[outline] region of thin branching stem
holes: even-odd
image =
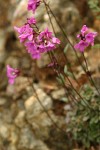
[[[64,74],[67,78],[67,79],[69,82],[71,86],[71,87],[76,93],[80,98],[80,99],[84,101],[84,102],[88,108],[93,110],[93,111],[95,110],[91,107],[90,106],[87,102],[88,101],[84,99],[77,91],[74,87],[68,76],[65,74]],[[57,64],[59,65],[57,60],[53,53],[51,53],[52,57],[55,59]],[[65,88],[66,90],[66,86],[63,80],[62,81],[63,85]],[[59,78],[60,73],[58,69],[58,74],[57,74]],[[74,96],[75,102],[76,100]],[[61,79],[63,78],[61,77],[60,77]],[[77,102],[79,102],[78,100]]]
[[[50,23],[52,27],[54,33],[56,36],[56,34],[52,21],[49,13],[48,8],[45,2],[45,0],[43,0],[47,13],[50,21]],[[61,79],[65,89],[68,90],[66,86],[65,87],[65,83],[63,83],[63,81],[59,71],[57,71],[58,78],[59,76],[60,78]],[[52,61],[52,56],[51,58],[50,53],[48,53],[51,61]],[[68,93],[66,93],[67,95],[67,99],[68,97]],[[57,60],[56,61],[58,64]],[[76,99],[75,102],[76,104]],[[55,57],[54,59],[56,59]],[[52,53],[53,53],[53,52],[52,51]],[[51,55],[52,55],[52,54],[51,53]],[[55,69],[54,68],[54,70],[55,70]],[[75,100],[75,97],[74,98]]]
[[[73,71],[69,61],[67,57],[63,51],[63,54],[67,63],[69,64],[69,68],[72,74],[72,75],[78,86],[80,86],[78,81]],[[62,48],[62,47],[61,46],[61,48]]]
[[[59,77],[61,79],[62,85],[65,90],[67,98],[69,101],[73,109],[73,102],[78,105],[79,100],[77,98],[76,100],[75,94],[73,97],[73,94],[69,95],[68,94],[68,89],[65,84],[64,80],[62,78],[60,70],[57,68],[61,68],[60,67],[56,68],[55,65],[53,66],[52,67],[54,71],[56,70],[57,77]],[[50,62],[54,61],[55,58],[56,63],[59,65],[57,60],[55,56],[50,52],[48,52],[50,60],[52,61]],[[72,87],[71,88],[69,84],[70,90]],[[69,98],[70,96],[71,100]],[[87,104],[86,103],[86,105],[87,105]]]
[[[64,74],[67,78],[67,79],[69,82],[71,86],[76,93],[80,98],[81,99],[82,99],[87,106],[91,109],[93,109],[88,105],[87,100],[84,100],[84,99],[78,92],[74,87],[68,76],[64,73]],[[45,5],[48,16],[53,30],[53,31],[56,36],[56,33],[51,19],[50,15],[48,11],[48,8],[46,4],[45,0],[43,0],[43,1]],[[50,53],[54,56],[54,58],[56,61],[59,66],[57,59],[55,58],[57,57],[55,57],[53,52]],[[58,78],[60,76],[60,72],[58,70]],[[65,88],[66,88],[64,81],[62,81]],[[62,79],[62,78],[61,77],[61,79]]]
[[[45,0],[43,0],[43,1],[45,5],[46,10],[50,21],[50,23],[52,27],[55,37],[56,35],[55,28],[54,28],[50,14],[47,6],[45,2]],[[71,66],[69,67],[74,78],[77,84],[79,85],[79,84],[72,70]],[[69,63],[66,55],[65,55],[64,51],[62,51],[64,56],[65,60]],[[60,45],[59,47],[62,49],[62,47]]]
[[[65,88],[65,93],[70,104],[73,109],[73,105],[72,102],[78,103],[77,102],[75,98],[74,96],[74,100],[68,93],[68,89],[65,84],[61,76],[61,74],[58,68],[57,67],[56,68],[54,64],[52,67],[52,68],[55,73],[56,71],[57,77],[59,77],[63,85],[64,90]],[[48,52],[49,57],[51,62],[53,62],[55,58],[56,64],[57,62],[57,61],[55,57],[53,56],[51,52]],[[71,97],[71,101],[70,99]],[[57,65],[58,65],[59,64],[57,64]]]
[[[82,65],[78,55],[73,45],[70,41],[64,30],[59,22],[55,16],[49,5],[44,1],[46,0],[43,0],[43,1],[45,5],[49,10],[50,12],[53,16],[58,25],[66,39],[68,43],[69,43],[73,50],[76,56],[78,62],[81,66],[83,70],[87,76],[90,82],[91,84],[92,82],[92,86],[93,85],[96,89],[100,97],[100,94],[97,88],[98,87],[95,87],[95,83],[93,82],[95,81],[91,80],[86,71],[83,65]]]
[[[28,81],[30,85],[31,85],[36,98],[43,109],[44,111],[47,115],[51,121],[55,126],[55,127],[65,134],[67,134],[66,131],[65,131],[57,125],[55,121],[53,120],[51,116],[48,112],[45,107],[42,103],[38,95],[34,86],[35,85],[31,83],[29,78],[28,77]]]
[[[95,83],[91,75],[91,73],[89,73],[89,70],[87,61],[83,52],[82,55],[84,59],[84,61],[86,65],[86,70],[88,73],[87,74],[89,77],[93,86],[94,86],[100,97],[100,93],[96,85],[95,84]]]

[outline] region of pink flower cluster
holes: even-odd
[[[41,32],[38,30],[36,29],[38,29],[36,23],[36,21],[34,17],[30,17],[32,18],[28,18],[26,23],[21,27],[20,28],[16,27],[13,28],[19,33],[19,36],[20,42],[23,42],[26,48],[28,53],[30,53],[33,59],[39,59],[41,56],[41,54],[55,49],[58,44],[60,44],[60,40],[52,35],[54,34],[48,30],[48,28]],[[28,10],[32,10],[34,13],[36,9],[40,4],[40,0],[29,0],[28,3]]]
[[[37,59],[41,58],[40,57],[41,53],[44,53],[55,49],[57,44],[60,44],[60,40],[54,37],[53,38],[52,32],[51,32],[47,29],[45,29],[45,30],[39,33],[39,34],[34,36],[33,40],[29,41],[26,42],[25,45],[28,52],[29,53],[31,54],[32,58]]]
[[[46,29],[43,31],[42,32],[36,31],[35,30],[34,26],[32,28],[31,25],[34,25],[36,24],[35,20],[33,23],[34,18],[28,18],[28,20],[26,24],[19,28],[18,27],[14,27],[14,28],[19,34],[19,36],[20,42],[24,42],[24,44],[28,52],[29,53],[30,53],[33,59],[39,59],[41,55],[41,53],[47,52],[55,49],[57,44],[60,44],[60,40],[57,38],[53,36],[52,32],[51,32],[47,29]]]
[[[18,32],[19,36],[18,36],[20,40],[20,42],[24,44],[28,53],[30,53],[33,59],[39,59],[41,56],[41,54],[46,52],[54,50],[59,43],[60,45],[60,40],[52,35],[54,34],[48,30],[48,28],[41,32],[39,30],[36,23],[37,23],[35,18],[33,17],[29,18],[27,18],[27,22],[22,26],[20,27],[16,27],[15,25],[14,29]],[[7,66],[7,76],[10,84],[13,84],[15,80],[15,78],[19,75],[19,71],[20,70],[16,69],[11,68],[8,64]],[[40,4],[41,1],[39,0],[28,0],[28,8],[29,12],[31,9],[33,13],[35,12],[37,8]]]
[[[81,30],[81,33],[77,35],[77,38],[81,39],[79,40],[81,41],[74,46],[75,49],[81,51],[79,52],[84,52],[84,51],[89,45],[93,46],[94,44],[94,39],[97,35],[97,32],[89,32],[89,28],[85,25],[84,24]]]

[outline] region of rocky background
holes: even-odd
[[[65,93],[64,89],[60,87],[57,83],[55,79],[55,75],[50,68],[45,67],[50,61],[47,55],[43,55],[41,59],[37,61],[32,60],[30,56],[26,53],[25,48],[21,45],[13,28],[14,25],[18,26],[22,25],[25,21],[26,17],[33,14],[27,13],[27,0],[0,0],[0,150],[65,150],[69,149],[70,144],[68,135],[60,131],[56,128],[54,124],[46,114],[43,109],[38,102],[36,98],[33,90],[27,79],[28,76],[32,84],[33,82],[35,87],[38,95],[41,101],[52,118],[61,128],[66,129],[66,125],[65,118],[67,109],[70,109],[70,106],[65,104],[63,101]],[[82,24],[86,24],[93,30],[100,32],[100,21],[96,18],[94,13],[90,9],[87,3],[87,0],[80,0],[82,1],[74,0],[49,0],[52,9],[54,13],[58,18],[72,42],[75,42],[75,37],[76,33],[81,29]],[[100,54],[90,51],[85,53],[89,61],[91,70],[95,72],[94,77],[98,84],[99,85],[98,81],[100,81]],[[8,85],[6,74],[6,67],[7,63],[13,67],[17,68],[21,68],[22,72],[20,77],[16,81],[15,85]],[[48,16],[43,5],[38,9],[35,15],[38,21],[38,25],[41,30],[48,26],[52,30],[49,20]],[[62,37],[61,32],[54,19],[52,18],[54,26],[55,27],[57,36],[62,40],[64,47],[66,44],[66,40]],[[69,50],[67,54],[72,63],[74,70],[79,73],[81,70],[79,66],[75,67],[73,61],[75,58],[74,54]],[[64,61],[63,57],[58,57],[62,54],[59,49],[56,54],[63,66]],[[98,37],[97,42],[100,42],[100,37]]]

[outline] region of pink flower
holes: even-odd
[[[36,51],[36,46],[34,42],[33,41],[29,41],[25,43],[26,48],[29,54],[30,52],[31,54],[35,52],[33,51]]]
[[[33,12],[34,13],[37,8],[40,4],[40,0],[28,0],[28,8],[29,12],[31,9]]]
[[[89,30],[87,26],[85,25],[84,24],[81,30],[81,33],[77,35],[78,36],[76,37],[81,39],[81,41],[73,47],[76,49],[77,51],[77,49],[82,52],[84,52],[85,48],[86,48],[90,45],[93,46],[94,44],[94,39],[97,35],[97,32],[89,32]]]
[[[87,32],[89,28],[85,25],[84,24],[81,30],[81,34],[83,35]]]
[[[94,38],[97,36],[97,32],[93,32],[86,34],[86,36],[85,37],[87,42],[92,46],[94,45]]]
[[[49,31],[47,27],[46,29],[39,34],[39,39],[42,40],[43,40],[43,38],[49,39],[52,38],[52,32]]]
[[[34,34],[33,29],[28,25],[30,24],[25,24],[25,25],[19,28],[15,26],[14,28],[19,34],[19,36],[20,42],[24,42],[26,39],[31,40],[33,39],[33,32]]]
[[[57,38],[53,37],[52,32],[51,32],[47,29],[43,31],[42,31],[37,38],[38,38],[39,43],[39,47],[41,50],[41,52],[45,52],[50,51],[54,49],[55,49],[57,44],[60,44],[60,40]]]
[[[29,54],[30,53],[32,57],[32,58],[39,59],[42,53],[44,53],[55,49],[56,47],[56,45],[60,44],[60,40],[52,35],[52,32],[51,32],[47,29],[43,31],[38,35],[34,36],[33,40],[31,41],[27,41],[25,44],[26,48]]]
[[[52,41],[54,44],[60,44],[60,40],[58,38],[54,37],[53,36]]]
[[[15,26],[14,27],[15,30],[20,34],[22,34],[26,29],[26,25],[23,25],[23,26],[19,28]]]
[[[75,49],[81,51],[79,52],[84,52],[84,50],[87,46],[88,47],[89,44],[86,42],[81,40],[81,41],[74,46]]]
[[[24,42],[24,44],[28,52],[29,53],[30,53],[33,59],[39,59],[42,53],[50,51],[55,49],[58,44],[60,44],[60,40],[57,38],[53,36],[52,32],[51,32],[47,29],[43,30],[45,31],[39,32],[35,31],[34,27],[34,25],[32,29],[31,24],[35,24],[36,22],[35,18],[33,17],[27,19],[27,23],[21,27],[20,28],[16,27],[13,28],[19,33],[19,36],[20,42]]]
[[[15,80],[17,77],[18,76],[19,76],[20,71],[17,69],[15,69],[11,68],[8,64],[7,67],[7,75],[9,84],[14,84]]]
[[[36,19],[33,17],[29,18],[27,18],[27,24],[28,22],[31,26],[31,24],[36,24]]]
[[[35,41],[29,41],[25,43],[26,48],[28,52],[29,53],[30,53],[33,59],[39,59],[40,57],[40,53],[39,48],[36,44],[36,43],[33,42]]]
[[[40,57],[40,52],[38,51],[35,52],[37,53],[34,53],[31,55],[33,59],[40,59],[41,55]]]

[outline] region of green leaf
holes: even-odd
[[[72,77],[73,79],[73,77],[72,73],[68,71],[67,65],[65,65],[64,68],[64,73],[68,76]]]
[[[63,74],[60,73],[59,76],[59,78],[61,78],[63,84],[65,81]]]
[[[81,100],[81,104],[86,107],[87,107],[86,101]]]
[[[57,83],[64,84],[65,80],[64,81],[64,76],[60,73],[58,77],[56,77],[56,80],[59,82]]]
[[[56,79],[58,82],[58,83],[62,84],[62,80],[58,77],[56,77]]]
[[[73,77],[72,73],[68,71],[67,74],[69,76],[73,78]]]
[[[67,44],[64,49],[64,53],[66,54],[69,48],[69,44]]]
[[[67,103],[68,102],[70,101],[65,97],[62,97],[61,100],[62,101]]]
[[[68,70],[67,65],[65,65],[64,68],[64,73],[67,74]]]

